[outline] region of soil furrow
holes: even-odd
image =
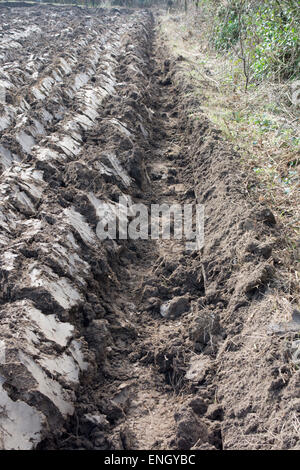
[[[277,306],[289,287],[282,278],[280,227],[268,207],[249,199],[246,188],[247,176],[240,170],[239,157],[201,113],[201,104],[181,72],[180,57],[170,57],[155,29],[155,19],[150,11],[60,9],[53,6],[29,9],[35,13],[26,19],[25,30],[38,23],[38,12],[50,10],[49,24],[62,11],[66,12],[61,20],[68,28],[78,23],[83,43],[74,47],[69,36],[64,57],[76,56],[71,67],[60,75],[61,85],[52,84],[38,108],[24,108],[22,119],[45,114],[54,112],[49,103],[65,107],[57,123],[45,125],[45,135],[38,137],[21,161],[5,156],[8,168],[2,173],[0,183],[0,406],[6,412],[0,414],[0,447],[6,449],[259,449],[298,448],[297,424],[299,371],[293,362],[298,339],[299,313],[285,303],[289,315],[279,315]],[[98,230],[99,222],[122,218],[117,205],[121,196],[127,205],[141,204],[149,210],[154,205],[205,205],[204,246],[196,250],[188,249],[185,239],[100,238]],[[17,155],[13,128],[1,142],[1,148]],[[52,64],[56,67],[55,57],[51,55],[40,77],[48,76]],[[20,14],[15,8],[10,27],[15,30],[14,19]],[[175,233],[175,220],[170,231]]]

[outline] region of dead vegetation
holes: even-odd
[[[281,258],[286,267],[286,276],[291,286],[289,299],[296,305],[300,305],[299,272],[300,250],[300,186],[299,182],[300,170],[300,139],[299,105],[293,104],[292,99],[293,88],[291,83],[277,83],[267,80],[255,85],[249,85],[245,92],[243,63],[231,53],[216,52],[211,43],[212,27],[202,9],[185,14],[175,12],[171,15],[162,16],[160,26],[163,37],[179,61],[180,68],[186,77],[187,97],[192,93],[199,100],[201,108],[193,110],[192,115],[195,120],[204,112],[214,125],[221,130],[224,137],[241,156],[240,163],[247,175],[246,190],[252,199],[266,204],[271,208],[280,224],[282,232]],[[193,92],[189,88],[188,83],[193,83]]]

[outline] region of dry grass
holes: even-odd
[[[300,248],[300,188],[299,183],[300,165],[300,134],[299,109],[291,103],[291,84],[265,82],[259,85],[250,85],[246,93],[242,63],[232,55],[216,53],[209,42],[209,26],[199,12],[199,16],[176,13],[163,15],[160,19],[160,31],[165,41],[175,56],[181,56],[181,67],[187,78],[194,86],[194,93],[200,98],[201,110],[192,116],[196,119],[200,112],[204,112],[217,128],[221,129],[223,135],[241,155],[241,162],[248,177],[247,189],[250,195],[257,200],[266,203],[272,210],[281,226],[283,239],[280,255],[284,262],[292,288],[290,300],[299,305],[300,293],[299,284],[300,272],[299,268]]]

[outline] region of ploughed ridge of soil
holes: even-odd
[[[0,70],[0,167],[0,291],[0,449],[299,449],[299,338],[300,312],[287,300],[290,288],[279,253],[284,244],[277,221],[267,207],[254,203],[247,194],[247,175],[240,171],[239,157],[200,112],[200,103],[180,73],[180,57],[172,58],[155,32],[155,19],[150,11],[110,10],[34,6],[30,8],[1,8]],[[121,195],[130,202],[147,204],[203,203],[205,212],[205,246],[199,251],[187,251],[184,240],[100,240],[95,233],[104,200],[116,207]],[[172,306],[163,317],[160,308],[170,300]]]

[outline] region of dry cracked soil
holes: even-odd
[[[181,57],[171,57],[156,30],[159,15],[150,11],[121,9],[85,9],[73,7],[38,6],[22,7],[22,3],[0,8],[0,338],[0,449],[299,449],[299,344],[300,312],[286,300],[286,292],[292,287],[284,280],[280,252],[283,243],[276,219],[268,208],[248,198],[247,175],[242,172],[238,155],[200,112],[201,104],[180,72]],[[203,204],[205,212],[204,245],[200,250],[188,251],[185,240],[99,239],[96,230],[105,203],[116,209],[120,195],[130,204]]]

